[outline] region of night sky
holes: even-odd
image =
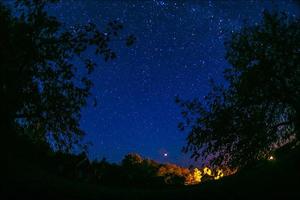
[[[81,126],[87,133],[85,140],[93,143],[89,150],[89,156],[93,159],[100,159],[105,156],[109,162],[120,162],[124,155],[131,152],[136,152],[145,157],[162,162],[169,162],[186,166],[190,163],[188,155],[181,153],[187,134],[179,131],[176,126],[181,119],[180,110],[173,100],[176,95],[184,99],[201,98],[209,92],[209,79],[212,78],[219,82],[223,83],[222,72],[228,65],[224,58],[224,41],[232,31],[237,31],[246,19],[250,23],[259,22],[263,9],[287,11],[291,14],[299,15],[299,5],[294,1],[226,1],[162,1],[154,0],[150,1],[110,0],[65,0],[53,9],[54,13],[65,22],[67,26],[77,23],[93,22],[102,27],[110,20],[119,20],[125,25],[124,33],[134,33],[138,40],[132,48],[126,48],[123,43],[115,43],[111,45],[119,57],[115,60],[106,63],[100,58],[96,58],[99,66],[93,74],[94,87],[92,93],[98,98],[98,106],[94,108],[91,104],[83,109]]]

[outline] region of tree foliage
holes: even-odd
[[[264,12],[262,22],[254,25],[246,25],[239,31],[232,34],[225,44],[226,50],[226,59],[232,66],[224,71],[224,76],[229,86],[224,86],[213,84],[211,92],[205,97],[204,101],[195,100],[187,101],[176,99],[176,101],[182,109],[183,122],[179,124],[179,129],[188,131],[187,145],[184,149],[185,152],[192,152],[192,157],[196,159],[200,157],[209,160],[213,166],[223,164],[241,167],[252,163],[259,159],[265,158],[275,147],[295,138],[299,141],[300,99],[300,27],[299,18],[289,16],[284,13],[274,13]]]
[[[116,21],[109,22],[107,26],[101,32],[96,25],[92,23],[81,25],[76,25],[68,28],[54,16],[50,16],[45,8],[50,3],[57,3],[57,0],[17,0],[15,10],[11,11],[8,7],[1,3],[0,8],[0,61],[1,71],[0,76],[1,116],[4,121],[4,125],[0,127],[7,132],[13,132],[11,128],[17,126],[22,130],[26,130],[33,139],[43,141],[51,140],[54,147],[63,150],[70,150],[73,144],[78,144],[84,133],[79,126],[81,108],[87,103],[87,97],[91,94],[90,90],[93,85],[90,76],[94,69],[96,64],[85,52],[89,50],[94,50],[95,55],[102,56],[105,61],[116,58],[116,54],[108,45],[115,39],[122,41],[129,46],[133,44],[135,37],[131,35],[125,38],[120,34],[124,26]]]

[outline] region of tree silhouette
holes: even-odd
[[[130,154],[125,155],[122,161],[122,166],[124,166],[126,168],[132,168],[132,167],[140,165],[142,163],[143,159],[139,154],[134,153],[130,153]]]
[[[184,150],[192,152],[192,157],[196,159],[200,157],[209,159],[212,165],[221,165],[225,164],[236,167],[241,167],[255,162],[259,159],[266,158],[276,145],[280,145],[293,139],[299,140],[300,100],[300,58],[299,54],[300,40],[300,26],[299,19],[282,14],[264,12],[263,19],[260,24],[244,26],[240,31],[232,34],[229,40],[225,42],[226,52],[226,58],[232,66],[224,71],[224,76],[230,86],[222,86],[212,83],[212,89],[203,102],[198,100],[186,101],[177,98],[176,101],[182,109],[183,122],[178,125],[181,130],[187,130],[189,134],[187,139],[188,143]]]
[[[100,31],[95,24],[77,25],[67,28],[56,18],[48,14],[45,9],[48,3],[56,3],[57,0],[40,1],[34,0],[18,0],[16,4],[16,9],[14,13],[1,3],[0,8],[0,61],[1,71],[0,75],[1,117],[3,121],[1,129],[7,136],[12,134],[16,127],[29,135],[37,141],[50,141],[54,147],[64,151],[69,151],[74,145],[79,144],[80,140],[84,133],[79,126],[81,108],[87,103],[87,97],[91,94],[90,90],[93,85],[90,76],[96,65],[92,59],[84,54],[87,49],[93,50],[96,55],[102,56],[105,61],[116,58],[116,53],[108,46],[114,38],[123,41],[129,46],[134,42],[135,37],[131,35],[126,38],[119,35],[124,26],[116,21],[110,22],[104,30]]]

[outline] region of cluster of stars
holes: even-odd
[[[262,9],[274,7],[272,2],[264,3],[260,1],[165,1],[161,0],[145,1],[99,1],[72,0],[64,1],[50,11],[62,19],[68,25],[80,23],[94,22],[102,29],[109,20],[118,20],[124,23],[124,34],[133,33],[137,38],[136,44],[130,50],[120,43],[112,44],[118,56],[117,60],[106,63],[96,57],[99,66],[93,75],[94,84],[93,93],[98,99],[99,103],[96,108],[90,106],[83,110],[82,127],[87,133],[86,139],[95,143],[90,149],[91,158],[107,157],[109,161],[119,162],[124,155],[130,152],[136,152],[156,160],[174,162],[178,164],[186,165],[188,155],[183,155],[180,151],[185,142],[186,135],[177,131],[177,124],[180,119],[180,111],[173,99],[177,95],[186,99],[198,97],[202,98],[209,90],[208,80],[213,77],[219,83],[223,83],[222,72],[228,65],[224,58],[225,50],[223,44],[224,40],[234,30],[238,30],[245,19],[259,21]],[[291,13],[296,12],[291,9],[293,3],[289,1],[281,1],[279,8],[289,8]],[[162,154],[159,149],[167,149]]]

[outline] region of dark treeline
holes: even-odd
[[[18,149],[24,149],[21,151],[13,150],[8,154],[12,157],[9,161],[11,165],[15,164],[14,159],[19,160],[23,158],[24,166],[27,163],[40,166],[47,171],[47,173],[62,177],[72,181],[77,181],[92,184],[111,186],[121,186],[158,187],[170,185],[185,185],[191,170],[172,164],[162,164],[150,159],[146,159],[135,153],[125,155],[120,164],[110,163],[104,158],[100,160],[90,160],[85,152],[82,152],[78,154],[71,154],[60,151],[54,151],[46,144],[34,144],[24,136],[16,139],[14,144],[18,145]]]

